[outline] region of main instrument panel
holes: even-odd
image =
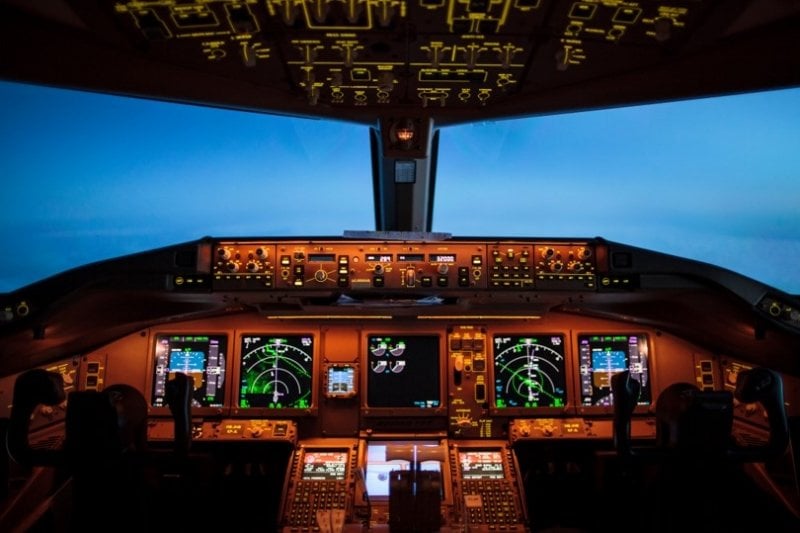
[[[220,477],[240,468],[247,483],[260,484],[265,458],[277,458],[267,469],[286,468],[272,514],[284,533],[324,530],[341,531],[367,524],[375,529],[424,530],[529,531],[531,523],[546,524],[550,502],[535,485],[554,468],[602,469],[603,453],[613,451],[613,375],[626,370],[642,386],[630,433],[637,443],[652,444],[656,440],[655,403],[662,389],[675,382],[689,382],[706,391],[734,390],[738,373],[750,366],[672,333],[618,316],[606,318],[571,312],[571,306],[541,305],[541,301],[591,300],[593,292],[612,290],[622,295],[634,276],[620,274],[631,261],[627,254],[598,241],[520,240],[389,241],[333,239],[274,240],[203,240],[196,248],[196,274],[174,273],[165,290],[192,299],[199,290],[227,305],[224,311],[145,327],[88,351],[55,362],[46,368],[61,374],[67,390],[98,391],[122,382],[140,391],[148,406],[147,441],[155,449],[169,449],[176,440],[175,422],[168,406],[171,382],[179,373],[191,377],[191,447],[219,461]],[[39,407],[30,424],[36,447],[58,447],[64,440],[65,405]],[[757,405],[736,404],[735,415],[747,426],[746,439],[764,440],[768,424]],[[0,405],[10,406],[14,375],[0,379]],[[445,312],[430,311],[446,299]]]

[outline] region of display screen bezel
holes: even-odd
[[[635,414],[645,414],[650,412],[655,404],[653,396],[658,390],[653,379],[655,362],[652,338],[649,334],[643,331],[636,331],[626,330],[622,331],[606,330],[576,331],[574,343],[574,356],[577,367],[576,376],[576,390],[575,401],[579,413],[588,415],[599,414],[605,415],[613,413],[613,405],[584,405],[583,401],[584,397],[582,381],[583,375],[581,357],[581,341],[587,337],[638,337],[638,345],[645,347],[647,362],[647,373],[649,381],[649,389],[650,397],[645,401],[640,400],[634,410]]]
[[[387,329],[365,332],[362,338],[361,353],[363,357],[361,367],[361,399],[362,415],[369,417],[383,416],[404,417],[426,417],[442,415],[446,413],[447,406],[445,400],[446,381],[445,364],[443,354],[443,334],[440,330],[430,331],[418,330],[409,332]],[[437,346],[435,359],[432,363],[438,372],[438,405],[429,407],[421,407],[405,405],[370,405],[370,375],[373,371],[371,367],[370,348],[370,340],[378,337],[385,337],[399,339],[420,338],[435,339]],[[381,384],[377,384],[379,389]]]
[[[488,365],[489,370],[490,390],[490,413],[495,416],[511,416],[552,415],[563,414],[574,408],[574,397],[572,385],[573,381],[572,375],[573,371],[571,359],[571,340],[568,334],[558,331],[521,331],[517,329],[510,330],[494,329],[488,332],[487,337],[491,345],[491,358]],[[500,337],[527,338],[558,337],[561,342],[563,365],[563,371],[564,401],[562,406],[497,406],[498,396],[496,388],[498,376],[497,365],[497,345],[495,339]]]
[[[318,413],[319,364],[320,340],[319,331],[313,328],[283,330],[275,329],[250,329],[238,331],[236,337],[236,350],[232,363],[236,389],[232,394],[232,411],[234,415],[251,416],[294,417],[313,416]],[[245,353],[245,339],[254,337],[265,338],[308,337],[312,338],[311,363],[310,403],[308,407],[297,407],[241,406],[242,394],[242,378],[243,374],[242,363]]]
[[[165,330],[153,331],[149,344],[149,361],[147,381],[147,393],[146,397],[151,415],[156,416],[172,416],[168,404],[158,405],[154,403],[155,396],[157,360],[157,351],[162,339],[168,337],[203,337],[214,338],[222,342],[224,346],[224,365],[225,379],[223,385],[222,404],[213,406],[192,406],[190,416],[220,416],[228,413],[231,390],[231,383],[230,362],[232,354],[229,332],[215,330],[207,331],[194,329],[185,331],[175,330]]]

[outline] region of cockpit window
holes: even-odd
[[[293,118],[71,91],[4,82],[0,83],[0,137],[3,192],[0,196],[0,241],[9,252],[0,269],[0,292],[13,290],[66,269],[94,261],[197,239],[204,236],[301,235],[341,235],[344,230],[374,228],[368,128],[343,122]]]
[[[433,229],[472,235],[591,237],[595,236],[716,264],[793,293],[800,293],[800,277],[793,265],[800,264],[800,121],[800,89],[787,90],[477,124],[445,128],[441,134]]]
[[[3,193],[0,197],[0,241],[9,252],[0,267],[0,292],[13,290],[66,269],[94,261],[196,239],[205,236],[336,236],[347,230],[371,230],[375,228],[368,127],[335,121],[303,119],[168,103],[2,82],[0,92]],[[800,294],[800,278],[794,265],[800,264],[800,89],[788,90],[442,128],[436,176],[433,229],[459,236],[507,236],[600,237],[713,263],[791,292]]]

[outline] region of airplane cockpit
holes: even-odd
[[[797,531],[800,527],[800,296],[715,264],[619,242],[611,236],[490,235],[453,235],[432,226],[440,140],[447,126],[800,86],[800,5],[792,1],[444,0],[1,0],[0,5],[0,80],[236,110],[347,122],[367,126],[371,175],[352,178],[371,184],[375,229],[349,230],[330,217],[330,235],[211,235],[197,227],[198,238],[69,268],[0,295],[0,431],[3,441],[0,531],[124,531],[406,532]],[[479,193],[464,192],[463,203],[480,202]]]

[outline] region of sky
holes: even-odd
[[[374,230],[368,128],[340,122],[289,118],[0,82],[0,244],[7,252],[0,266],[0,292],[10,291],[69,268],[94,261],[210,236],[339,236],[346,230]],[[457,236],[600,237],[712,263],[800,295],[800,88],[754,94],[447,127],[441,133],[432,230]]]

